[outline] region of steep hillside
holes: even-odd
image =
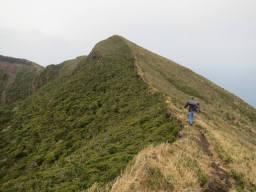
[[[255,159],[256,155],[256,110],[237,97],[190,70],[162,57],[140,47],[126,40],[136,59],[136,64],[140,75],[145,82],[151,86],[154,91],[159,92],[166,95],[166,102],[172,111],[172,116],[183,123],[184,127],[180,134],[180,139],[173,144],[166,144],[155,147],[150,147],[141,152],[127,168],[123,175],[110,187],[111,191],[199,191],[256,191],[256,163]],[[191,127],[187,125],[187,111],[183,108],[190,95],[195,95],[200,102],[202,107],[202,112],[196,115],[196,121],[195,125]]]
[[[176,121],[168,118],[166,104],[162,95],[152,91],[137,74],[135,60],[129,47],[122,38],[115,36],[97,44],[88,57],[81,61],[78,68],[71,73],[67,78],[59,78],[48,81],[31,96],[26,99],[17,109],[12,119],[1,125],[0,152],[0,191],[80,191],[86,189],[96,183],[102,185],[116,178],[126,166],[129,161],[141,150],[150,144],[155,144],[163,142],[174,142],[180,128]]]
[[[80,56],[75,59],[69,60],[57,65],[50,65],[44,68],[34,63],[24,59],[13,58],[11,57],[0,56],[0,96],[1,100],[0,105],[0,125],[4,126],[12,117],[13,113],[17,108],[19,102],[22,102],[26,97],[31,95],[37,91],[40,88],[49,82],[66,78],[79,68],[79,63],[83,61],[87,56]]]
[[[30,95],[32,91],[31,88],[31,84],[33,80],[40,72],[43,68],[40,66],[28,60],[9,57],[3,56],[0,55],[0,105],[7,104],[9,104],[18,100],[21,100]]]

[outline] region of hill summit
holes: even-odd
[[[234,95],[219,87],[203,77],[176,63],[149,51],[119,36],[115,35],[96,44],[89,55],[77,58],[58,65],[53,65],[41,70],[33,79],[32,84],[35,88],[32,94],[13,104],[15,110],[5,111],[0,114],[8,114],[8,118],[0,119],[0,130],[1,134],[0,143],[0,191],[125,191],[232,191],[256,191],[256,167],[255,163],[256,139],[256,110]],[[202,112],[196,115],[196,120],[193,126],[187,126],[187,112],[183,107],[190,95],[196,96],[202,107]]]

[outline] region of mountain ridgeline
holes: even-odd
[[[0,191],[98,191],[126,192],[139,191],[256,191],[256,165],[255,161],[256,141],[256,110],[237,97],[190,70],[179,65],[174,62],[153,53],[119,36],[113,36],[97,44],[88,56],[83,56],[55,65],[50,65],[44,68],[30,61],[0,56],[0,91],[1,95],[0,116]],[[187,114],[183,107],[190,95],[195,95],[202,105],[202,112],[196,115],[196,122],[192,127],[187,126]]]

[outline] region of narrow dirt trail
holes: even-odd
[[[212,171],[208,178],[208,182],[207,186],[202,188],[202,192],[229,192],[232,187],[232,185],[230,181],[231,177],[228,172],[223,169],[215,158],[212,151],[210,149],[210,144],[203,130],[200,126],[193,126],[189,127],[188,125],[183,125],[183,130],[181,130],[180,135],[179,134],[180,139],[193,139],[193,137],[189,134],[193,133],[188,131],[192,129],[197,132],[198,136],[197,144],[205,155],[209,157],[212,170]]]
[[[199,130],[200,134],[200,142],[198,143],[204,153],[205,154],[210,157],[211,163],[211,167],[212,167],[214,171],[209,179],[210,179],[208,186],[203,192],[228,192],[229,190],[232,186],[230,181],[230,177],[231,178],[229,174],[217,164],[212,153],[209,148],[210,146],[210,145],[205,135],[202,130]]]

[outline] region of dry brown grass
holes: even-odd
[[[233,171],[243,175],[243,179],[245,183],[243,187],[246,189],[250,183],[256,185],[256,153],[256,110],[240,99],[232,94],[214,84],[208,80],[181,66],[172,61],[166,59],[150,52],[130,42],[127,42],[133,51],[138,65],[144,73],[143,78],[147,83],[167,96],[167,102],[175,117],[185,123],[187,122],[187,112],[182,108],[190,95],[199,94],[197,98],[201,104],[203,113],[196,115],[196,123],[200,129],[204,131],[208,139],[209,144],[215,160],[228,170],[231,176]]]
[[[197,167],[190,166],[184,167],[188,160],[190,161],[192,155],[185,152],[182,152],[179,148],[179,144],[172,146],[168,144],[162,144],[155,147],[150,146],[144,150],[136,157],[135,162],[126,169],[121,177],[119,177],[112,187],[111,192],[146,191],[151,191],[154,186],[150,186],[147,180],[156,180],[159,187],[157,191],[180,191],[185,189],[189,190],[198,191],[200,187],[197,180],[196,171]],[[152,175],[148,175],[146,170],[150,168],[158,168],[165,179],[161,180],[158,178],[152,177]],[[167,182],[172,186],[169,190],[164,188]],[[180,151],[176,153],[177,150]]]
[[[243,140],[239,135],[234,135],[218,130],[209,129],[209,134],[211,137],[210,141],[211,141],[213,146],[214,146],[216,151],[218,151],[219,155],[226,164],[226,165],[230,170],[234,170],[238,173],[242,173],[247,181],[251,183],[256,184],[256,146]],[[221,151],[218,150],[221,149]]]

